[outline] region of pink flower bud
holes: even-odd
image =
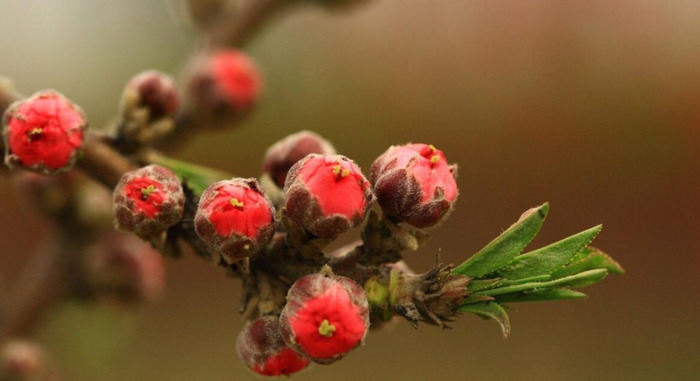
[[[141,73],[132,78],[126,86],[122,100],[123,112],[128,112],[138,108],[148,112],[147,119],[151,121],[159,119],[163,117],[173,117],[179,108],[179,96],[174,81],[170,76],[155,70],[149,70]]]
[[[239,357],[250,369],[259,374],[267,376],[278,376],[283,375],[287,376],[300,371],[306,367],[310,361],[287,346],[280,335],[279,326],[279,318],[275,316],[265,316],[248,322],[237,338],[237,352]]]
[[[233,263],[240,258],[248,257],[254,254],[272,238],[275,228],[275,209],[256,180],[237,178],[237,179],[220,181],[212,184],[202,193],[195,219],[196,234],[213,249],[221,253],[228,263]]]
[[[149,245],[132,235],[118,232],[109,232],[87,250],[85,259],[88,281],[93,291],[99,300],[108,301],[115,301],[122,304],[146,302],[152,302],[160,299],[165,290],[165,265],[161,254]]]
[[[271,177],[280,188],[284,187],[285,180],[290,169],[294,164],[310,154],[315,153],[319,154],[332,155],[336,153],[332,144],[315,133],[310,131],[302,131],[288,136],[274,144],[267,151],[263,163],[263,171],[271,175]]]
[[[449,212],[458,195],[458,191],[455,179],[456,166],[448,164],[442,151],[438,150],[431,145],[421,144],[411,144],[403,146],[392,146],[372,164],[370,178],[379,203],[386,214],[394,218],[420,228],[432,226],[441,221]]]
[[[35,94],[30,98],[13,103],[4,114],[5,163],[11,168],[18,167],[47,174],[70,170],[75,163],[81,150],[84,139],[83,134],[87,126],[87,120],[82,110],[62,95],[52,90],[45,90]]]
[[[326,273],[309,275],[299,278],[291,287],[287,296],[287,302],[280,316],[280,331],[285,342],[298,352],[321,364],[328,364],[338,360],[363,342],[369,327],[369,313],[368,302],[362,287],[351,279]]]
[[[156,165],[150,165],[124,174],[115,188],[113,195],[113,209],[116,220],[116,224],[119,229],[130,231],[145,238],[151,238],[157,236],[182,219],[184,207],[185,196],[179,179],[173,172],[166,168]]]
[[[262,79],[255,63],[246,55],[238,50],[226,49],[205,55],[194,61],[189,70],[188,88],[190,105],[193,109],[192,114],[205,120],[225,121],[242,115],[251,110],[262,93]],[[216,126],[217,122],[211,125]]]
[[[55,375],[54,366],[42,348],[38,345],[32,342],[16,340],[7,342],[0,348],[0,380],[14,381],[33,380],[56,380]]]
[[[351,160],[341,155],[328,155],[310,154],[298,162],[290,169],[285,184],[284,191],[286,199],[285,207],[289,219],[302,226],[307,230],[317,236],[325,238],[332,238],[346,231],[362,222],[374,196],[367,180],[361,172],[360,168]]]

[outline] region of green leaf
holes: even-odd
[[[225,172],[215,169],[194,164],[153,153],[147,157],[152,164],[158,164],[171,170],[198,195],[199,195],[211,184],[217,181],[233,178],[233,176]]]
[[[587,298],[587,295],[581,292],[576,291],[564,288],[556,288],[547,290],[531,292],[520,292],[503,295],[498,297],[497,300],[500,303],[531,302],[550,301],[574,299],[580,299]]]
[[[538,233],[549,209],[549,204],[545,203],[540,206],[529,210],[522,214],[519,220],[511,226],[504,232],[473,256],[453,270],[454,274],[464,275],[471,277],[478,277],[495,271],[503,267],[516,257],[532,240]]]
[[[602,228],[602,224],[579,233],[547,246],[528,253],[517,256],[513,261],[509,263],[502,269],[498,271],[499,276],[511,279],[519,279],[551,274],[555,270],[571,262],[575,255],[595,238]]]
[[[525,291],[540,291],[557,287],[570,287],[574,288],[587,286],[598,282],[606,276],[608,272],[606,269],[589,270],[578,274],[544,282],[531,282],[492,289],[475,292],[474,295],[483,296],[493,296]]]
[[[505,339],[509,336],[511,329],[509,318],[504,308],[496,302],[482,302],[480,303],[463,305],[457,308],[457,312],[469,312],[485,319],[494,319],[500,326]]]
[[[484,290],[514,285],[531,282],[540,282],[549,280],[552,276],[546,275],[537,276],[528,278],[513,280],[497,278],[493,279],[474,280],[469,283],[466,289],[471,293]]]
[[[552,278],[560,278],[579,273],[593,269],[607,269],[610,273],[619,274],[624,274],[624,270],[616,261],[606,254],[598,249],[591,247],[586,247],[578,253],[572,262],[552,273]]]
[[[499,277],[494,279],[484,279],[472,280],[468,283],[467,288],[468,292],[473,292],[492,288],[498,286],[502,281]]]

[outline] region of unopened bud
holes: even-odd
[[[302,131],[288,136],[272,145],[267,151],[263,163],[263,171],[269,174],[279,188],[284,187],[285,180],[290,169],[293,165],[308,155],[313,153],[318,154],[333,155],[336,153],[332,144],[315,133],[310,131]]]
[[[421,144],[411,144],[403,146],[392,146],[372,164],[370,178],[379,203],[386,214],[396,219],[420,228],[432,226],[443,220],[451,209],[458,195],[458,191],[455,179],[456,171],[456,166],[448,164],[443,153],[431,145]]]
[[[173,225],[181,220],[184,208],[185,196],[179,179],[173,172],[166,168],[156,165],[151,165],[124,174],[115,188],[113,195],[113,207],[117,228],[130,231],[146,239],[156,237]]]
[[[188,69],[188,106],[192,108],[190,113],[201,120],[202,124],[211,127],[225,127],[229,122],[247,114],[255,106],[262,91],[262,79],[255,63],[246,55],[238,50],[226,49],[207,54],[197,58]]]
[[[309,275],[299,278],[291,287],[287,296],[287,302],[280,316],[280,322],[282,337],[287,344],[298,352],[321,364],[329,364],[338,360],[362,343],[368,331],[369,325],[369,310],[367,298],[362,287],[349,278],[330,274],[329,269],[325,269],[322,273]]]
[[[109,232],[93,245],[87,249],[85,259],[88,282],[95,295],[99,300],[108,301],[114,301],[121,304],[132,304],[157,301],[163,294],[165,290],[165,265],[161,254],[144,242],[132,235],[119,232]]]
[[[5,381],[52,381],[56,380],[55,373],[53,365],[46,354],[38,344],[26,341],[11,341],[4,344],[0,350],[0,380]]]
[[[11,168],[18,167],[46,174],[51,174],[71,169],[77,160],[82,149],[84,138],[83,134],[87,127],[87,121],[82,109],[57,92],[50,90],[45,90],[35,94],[29,98],[15,102],[7,109],[3,117],[5,150],[5,163]]]
[[[286,345],[280,334],[278,316],[265,316],[248,322],[237,338],[237,353],[244,364],[256,373],[267,376],[278,376],[283,375],[288,376],[304,369],[309,363],[309,359],[302,356]]]
[[[286,199],[285,205],[287,215],[290,219],[318,237],[327,238],[332,238],[361,223],[374,197],[368,182],[357,165],[345,156],[311,154],[295,164],[290,170],[285,183],[284,191]]]
[[[238,259],[248,257],[256,253],[263,246],[269,242],[274,233],[275,211],[273,206],[256,180],[237,178],[238,179],[219,181],[209,186],[202,194],[195,218],[195,226],[198,236],[213,249],[220,253],[225,261],[229,263],[235,263]]]

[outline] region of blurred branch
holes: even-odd
[[[236,10],[229,10],[227,14],[219,18],[217,23],[211,30],[210,35],[205,37],[206,44],[209,48],[228,47],[236,47],[244,45],[248,42],[253,35],[257,32],[277,14],[288,6],[292,2],[283,0],[241,0]]]
[[[68,296],[70,288],[70,281],[69,270],[66,262],[71,255],[72,245],[68,240],[64,239],[59,242],[52,242],[48,249],[38,254],[33,261],[27,265],[24,273],[18,283],[17,289],[10,295],[5,306],[5,315],[0,326],[0,341],[19,336],[25,336],[29,334],[49,309]]]

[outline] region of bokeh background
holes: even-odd
[[[503,341],[496,324],[465,315],[449,332],[426,326],[414,331],[406,322],[369,336],[366,345],[333,366],[314,366],[294,379],[519,380],[681,380],[697,378],[700,371],[700,238],[700,2],[695,0],[523,1],[487,1],[379,0],[350,12],[325,12],[312,6],[287,15],[265,30],[247,49],[266,73],[266,98],[255,116],[237,130],[198,136],[178,156],[225,169],[244,176],[256,176],[266,146],[299,129],[312,129],[334,142],[339,151],[366,167],[390,145],[409,141],[433,143],[460,165],[458,208],[427,248],[407,256],[408,263],[419,272],[429,268],[439,247],[446,261],[460,263],[515,221],[523,210],[549,200],[551,213],[534,245],[546,244],[602,222],[605,228],[594,244],[620,260],[627,271],[587,290],[590,300],[515,306],[512,337]],[[20,91],[27,94],[43,88],[57,88],[85,109],[94,127],[106,124],[115,114],[122,85],[135,73],[153,68],[176,74],[195,43],[194,35],[169,1],[5,0],[0,1],[0,74],[11,77]],[[241,286],[192,256],[167,263],[168,293],[164,300],[129,315],[97,312],[74,306],[56,312],[37,336],[53,353],[66,380],[215,380],[254,379],[235,355],[235,338],[243,323],[237,314]],[[0,179],[0,276],[10,286],[35,249],[48,235],[46,224],[20,200],[7,177]]]

